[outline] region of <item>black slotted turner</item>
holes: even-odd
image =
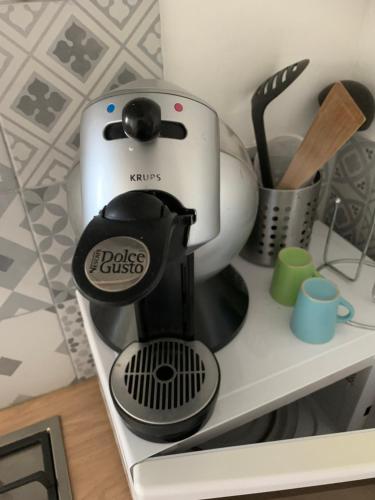
[[[296,80],[301,73],[302,73],[309,63],[309,59],[304,59],[289,66],[279,71],[262,83],[255,92],[252,98],[252,118],[258,154],[261,175],[262,179],[263,187],[269,188],[273,188],[273,183],[272,174],[268,152],[266,136],[264,124],[264,113],[268,104],[279,95]]]

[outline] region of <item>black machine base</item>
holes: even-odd
[[[198,341],[187,341],[167,337],[150,341],[132,343],[118,356],[111,370],[109,381],[112,398],[116,408],[129,428],[137,435],[145,439],[156,442],[172,442],[192,435],[205,423],[214,408],[220,383],[220,369],[215,356],[204,344]]]
[[[199,430],[206,422],[209,418],[214,408],[216,400],[216,396],[201,412],[181,423],[174,424],[160,425],[144,424],[144,423],[129,416],[116,402],[112,394],[112,399],[117,410],[129,429],[136,435],[145,440],[161,443],[179,441],[190,436]]]
[[[194,324],[195,339],[204,343],[211,351],[216,352],[230,342],[239,331],[247,314],[249,303],[249,296],[245,282],[240,275],[231,265],[208,280],[195,285]],[[129,344],[138,340],[135,312],[133,306],[119,307],[90,303],[90,310],[93,321],[102,340],[110,347],[119,352],[123,351]]]

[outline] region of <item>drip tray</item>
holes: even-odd
[[[208,416],[209,408],[216,398],[220,379],[219,368],[214,354],[200,341],[184,341],[174,338],[164,338],[142,343],[136,342],[127,347],[119,356],[113,365],[110,376],[110,386],[113,399],[117,409],[135,433],[139,434],[139,425],[151,431],[152,437],[147,433],[147,438],[159,441],[165,439],[164,433],[169,434],[168,427],[171,431],[170,440],[174,440],[179,433],[175,434],[180,424],[187,434],[195,432]]]

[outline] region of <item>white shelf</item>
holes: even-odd
[[[248,423],[225,434],[203,443],[198,447],[187,451],[208,450],[213,450],[228,447],[250,445],[266,442],[275,442],[280,440],[301,438],[321,435],[335,433],[339,431],[326,413],[315,399],[314,395],[310,395],[303,398],[274,411]]]
[[[256,418],[370,365],[375,354],[375,333],[344,325],[338,325],[336,337],[328,344],[320,345],[306,344],[294,337],[289,328],[291,309],[279,305],[272,300],[268,291],[273,269],[261,268],[238,258],[232,263],[246,281],[250,294],[250,305],[248,317],[241,331],[230,344],[217,353],[221,371],[221,384],[217,403],[213,414],[205,426],[193,436],[177,444],[183,449],[196,445],[228,430]],[[88,302],[77,294],[83,315],[86,329],[98,372],[104,396],[123,460],[129,474],[134,465],[162,451],[177,446],[166,443],[152,443],[138,438],[127,429],[113,406],[108,389],[108,375],[116,354],[101,341],[97,335],[88,312]],[[375,280],[375,268],[366,268],[359,281],[353,284],[343,280],[329,271],[322,273],[337,283],[344,297],[353,303],[362,321],[370,321],[374,316],[374,305],[370,299],[370,291]],[[321,258],[327,227],[317,221],[314,228],[310,249],[317,265],[321,263]],[[358,253],[349,243],[335,235],[332,241],[332,253],[335,258],[352,257]]]

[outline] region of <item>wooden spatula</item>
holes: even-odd
[[[278,189],[296,189],[302,186],[305,182],[314,177],[317,172],[335,153],[358,129],[366,119],[364,115],[343,85],[338,81],[332,88],[325,99],[305,137],[298,149],[282,179],[278,185]]]

